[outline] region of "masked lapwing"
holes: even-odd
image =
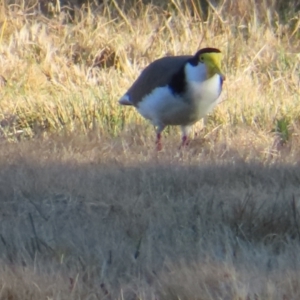
[[[194,55],[170,56],[161,58],[151,63],[145,68],[137,79],[125,94],[118,102],[122,105],[134,106],[143,117],[150,120],[156,128],[156,141],[157,149],[161,151],[161,134],[165,127],[169,125],[177,125],[181,126],[182,134],[182,146],[186,145],[188,135],[192,125],[208,114],[217,105],[222,89],[223,82],[225,78],[221,70],[221,62],[222,56],[220,50],[215,48],[203,48]]]

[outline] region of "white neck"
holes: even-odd
[[[189,63],[188,62],[185,66],[185,70],[186,80],[188,82],[201,82],[207,79],[207,74],[206,65],[203,63],[198,63],[198,65],[196,66],[194,66]]]

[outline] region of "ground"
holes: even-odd
[[[208,299],[275,300],[299,299],[300,251],[299,185],[300,181],[299,151],[299,16],[293,11],[282,15],[267,1],[260,5],[242,1],[210,8],[208,20],[203,22],[200,14],[190,12],[184,5],[173,1],[169,11],[156,6],[138,4],[129,11],[124,12],[115,0],[95,10],[80,10],[70,22],[63,11],[49,19],[21,6],[4,7],[0,20],[0,100],[1,133],[0,151],[0,299],[155,299],[159,300]],[[155,135],[153,127],[132,108],[118,106],[118,100],[148,63],[164,55],[189,54],[204,46],[219,47],[224,54],[223,66],[226,76],[221,103],[208,117],[204,125],[201,121],[194,127],[189,146],[180,150],[180,131],[176,128],[168,128],[163,135],[164,149],[160,152],[155,151]]]

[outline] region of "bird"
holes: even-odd
[[[186,146],[188,143],[188,136],[193,125],[212,111],[214,107],[218,104],[225,76],[221,70],[222,54],[218,48],[207,47],[199,50],[193,55],[166,56],[153,61],[142,71],[140,75],[123,96],[119,100],[120,105],[135,107],[140,114],[146,119],[150,120],[156,129],[156,147],[158,151],[162,150],[161,135],[166,126],[180,126],[182,134],[181,146]]]

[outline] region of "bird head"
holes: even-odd
[[[222,80],[226,80],[224,74],[221,69],[222,54],[220,50],[219,49],[211,48],[205,48],[198,51],[197,56],[200,62],[200,63],[204,63],[206,65],[207,73],[207,77],[210,78],[214,76],[215,74],[219,74],[221,76]]]

